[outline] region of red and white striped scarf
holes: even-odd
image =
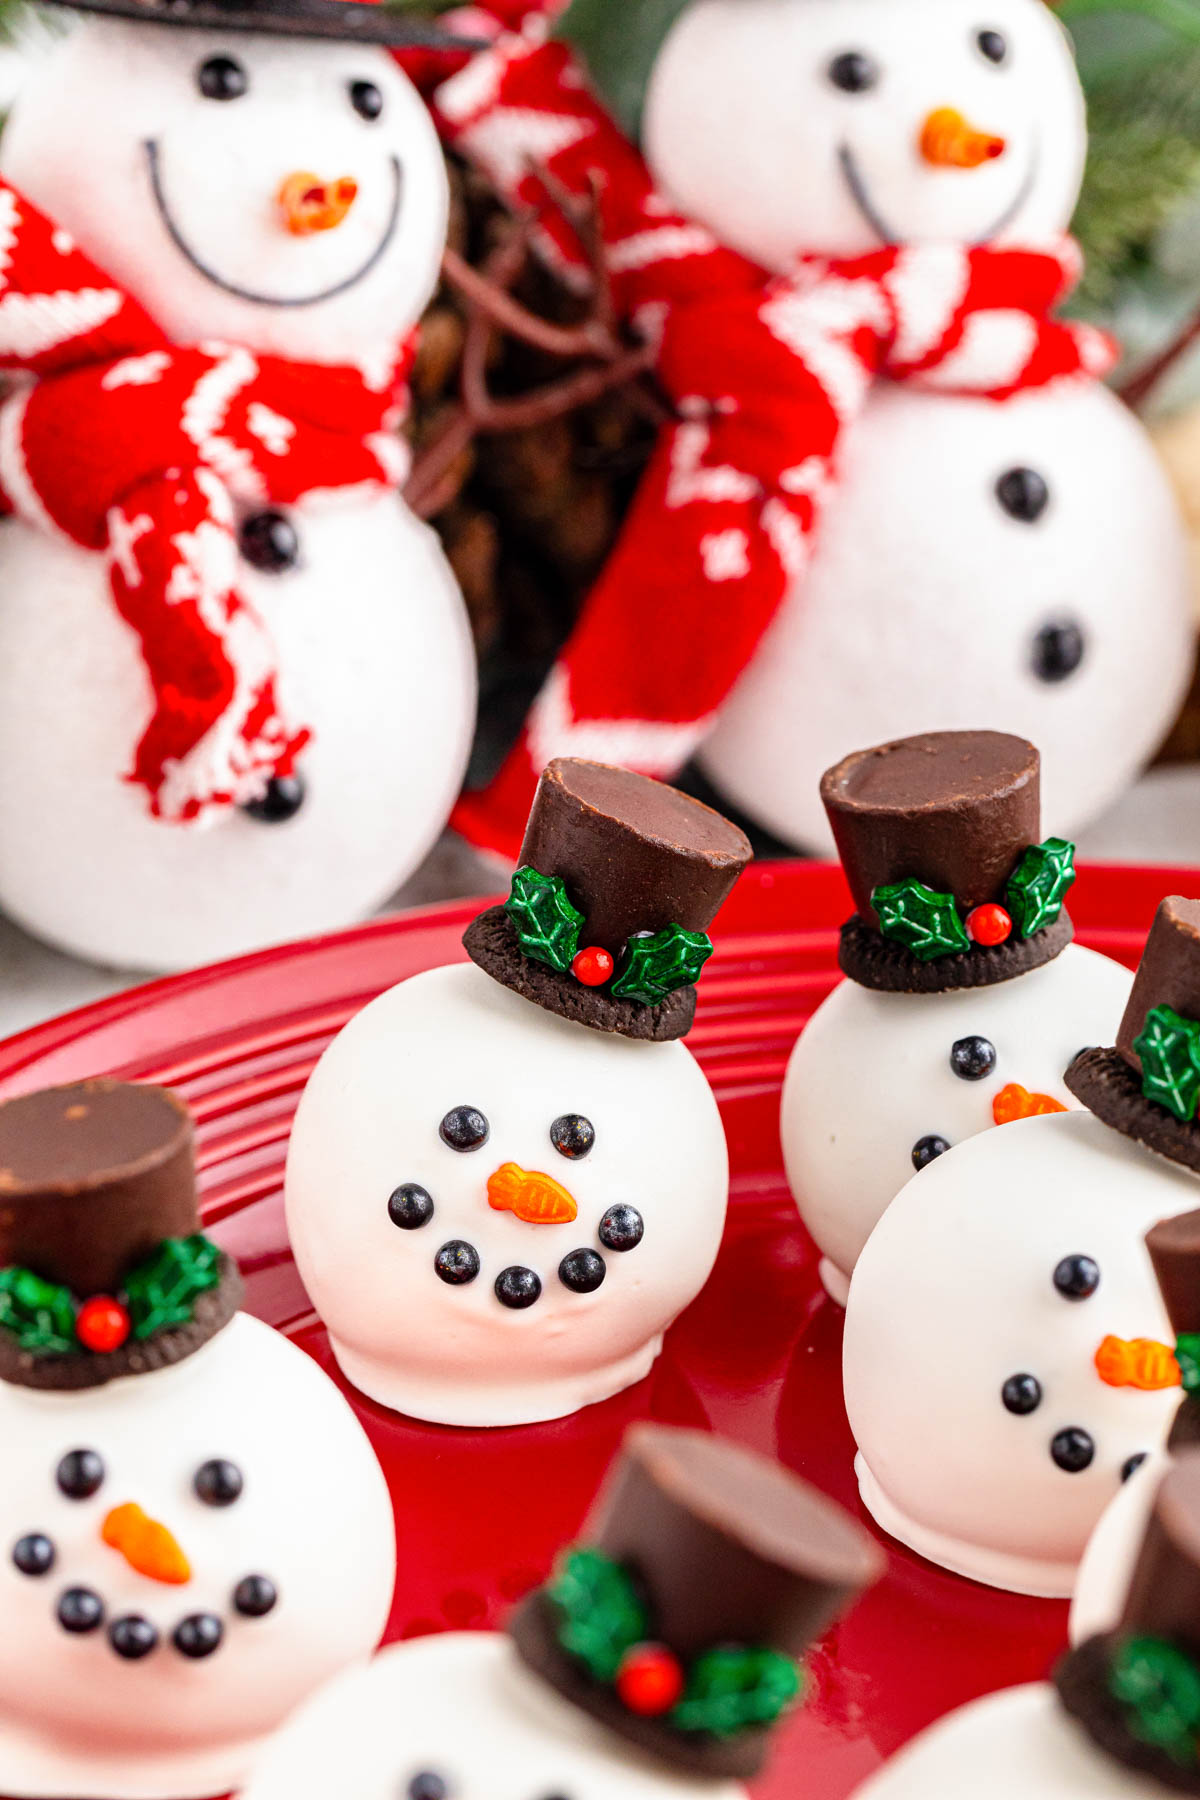
[[[539,771],[553,756],[569,754],[618,763],[661,778],[675,775],[700,743],[789,590],[805,573],[822,507],[836,487],[839,444],[878,379],[905,381],[930,391],[1004,398],[1061,379],[1107,373],[1115,351],[1103,334],[1050,316],[1080,272],[1077,248],[1066,238],[1035,248],[890,247],[849,262],[806,256],[778,279],[718,244],[706,229],[677,214],[654,188],[643,161],[595,99],[565,45],[545,41],[545,22],[533,17],[442,85],[435,97],[443,135],[515,206],[541,210],[540,249],[567,280],[578,283],[586,268],[578,240],[539,180],[539,168],[580,199],[596,193],[619,313],[660,346],[658,377],[677,414],[663,432],[618,543],[504,767],[490,787],[461,800],[454,822],[475,842],[511,857],[518,849]]]
[[[0,181],[0,370],[18,372],[15,390],[0,408],[0,505],[29,523],[104,555],[114,606],[135,634],[153,695],[152,712],[125,776],[144,789],[153,815],[177,823],[199,820],[259,796],[272,776],[288,774],[311,733],[287,714],[270,634],[240,588],[235,505],[292,504],[312,490],[397,484],[405,474],[408,454],[394,432],[403,412],[412,340],[398,342],[394,371],[377,390],[354,367],[301,364],[220,343],[185,349],[173,345],[140,305],[13,188]],[[81,707],[103,702],[80,694]]]

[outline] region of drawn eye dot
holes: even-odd
[[[457,1152],[465,1153],[477,1150],[486,1143],[490,1134],[489,1120],[476,1108],[467,1104],[452,1108],[443,1118],[439,1128],[439,1134],[446,1145]]]
[[[976,37],[976,45],[985,59],[995,65],[1000,66],[1007,62],[1009,55],[1009,46],[1006,37],[999,31],[992,29],[980,30]]]
[[[410,1778],[406,1791],[406,1800],[447,1800],[449,1790],[445,1778],[433,1771],[423,1771]]]
[[[875,87],[880,79],[879,67],[869,55],[860,51],[851,51],[840,54],[833,59],[828,68],[828,75],[832,84],[843,92],[854,94],[864,93]]]

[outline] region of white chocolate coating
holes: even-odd
[[[1007,1690],[957,1710],[918,1737],[856,1791],[853,1800],[965,1800],[1067,1800],[1163,1800],[1166,1788],[1104,1756],[1061,1708],[1050,1683],[1037,1683]]]
[[[343,925],[385,903],[434,844],[458,792],[475,721],[475,661],[458,587],[435,536],[391,493],[378,488],[311,494],[289,512],[300,542],[298,566],[273,575],[242,564],[243,591],[270,628],[286,707],[315,734],[299,761],[308,796],[294,820],[268,827],[232,810],[198,830],[151,819],[144,792],[124,780],[152,704],[136,639],[115,611],[101,557],[14,520],[0,530],[0,906],[37,935],[99,963],[152,969],[188,966]],[[360,361],[370,381],[383,381],[395,343],[416,320],[437,276],[447,205],[444,166],[425,107],[392,58],[376,47],[199,32],[90,19],[59,41],[32,75],[3,139],[2,170],[136,296],[179,343],[223,339],[259,351],[329,362]],[[301,239],[284,229],[273,200],[283,176],[296,169],[356,177],[360,194],[342,225]],[[175,246],[156,209],[143,146],[157,141],[174,223],[219,281],[261,290],[290,304],[248,302],[202,275]],[[229,103],[203,99],[195,84],[198,65],[215,54],[236,57],[248,74],[248,92]],[[350,105],[349,84],[362,78],[381,89],[384,115],[367,122]],[[395,190],[393,159],[402,172],[399,222],[384,254],[358,279],[351,279],[380,243]],[[313,305],[294,302],[345,280],[345,292]],[[234,493],[241,515],[263,509],[250,491]]]
[[[1050,964],[995,987],[936,995],[880,994],[844,980],[814,1013],[792,1052],[782,1095],[781,1132],[786,1170],[802,1219],[832,1267],[825,1272],[826,1285],[843,1288],[868,1237],[894,1195],[913,1177],[912,1148],[926,1136],[939,1136],[952,1146],[992,1126],[995,1095],[1013,1083],[1075,1108],[1061,1077],[1077,1051],[1110,1040],[1133,983],[1130,971],[1108,958],[1073,944]],[[980,1081],[962,1080],[950,1066],[952,1044],[968,1036],[984,1036],[997,1050],[994,1072]]]
[[[1072,1601],[1069,1625],[1071,1643],[1076,1644],[1114,1627],[1120,1618],[1134,1568],[1151,1516],[1158,1489],[1172,1459],[1164,1448],[1152,1454],[1110,1501],[1090,1538],[1080,1565]]]
[[[120,1380],[79,1395],[0,1387],[0,1432],[7,1447],[0,1514],[0,1787],[4,1794],[46,1800],[191,1800],[240,1786],[264,1738],[321,1683],[374,1650],[386,1622],[395,1571],[394,1526],[386,1483],[363,1431],[337,1388],[304,1353],[255,1318],[240,1314],[204,1348],[172,1369]],[[172,1532],[192,1566],[190,1582],[168,1586],[135,1572],[99,1535],[108,1510],[132,1500]],[[159,1629],[160,1642],[143,1661],[122,1661],[102,1630],[72,1637],[56,1622],[57,1597],[73,1585],[90,1588],[103,1599],[107,1620],[138,1613]],[[90,1500],[67,1499],[54,1480],[59,1459],[77,1447],[94,1449],[105,1461],[105,1481]],[[245,1481],[240,1498],[224,1508],[202,1504],[191,1485],[198,1467],[215,1456],[235,1462]],[[190,1662],[170,1642],[178,1622],[195,1612],[214,1613],[223,1622],[225,1638],[213,1655]],[[233,1604],[234,1587],[248,1573],[267,1576],[279,1591],[277,1605],[262,1618],[240,1617]],[[45,1533],[56,1547],[53,1567],[40,1577],[22,1575],[11,1560],[11,1545],[29,1532]]]
[[[858,1450],[861,1497],[883,1528],[933,1561],[985,1583],[1033,1594],[1068,1596],[1088,1537],[1120,1482],[1126,1460],[1162,1444],[1181,1396],[1178,1387],[1152,1392],[1106,1386],[1095,1368],[1095,1355],[1106,1336],[1174,1342],[1143,1240],[1153,1223],[1196,1207],[1195,1178],[1126,1140],[1085,1111],[1024,1120],[970,1139],[914,1177],[887,1209],[860,1256],[850,1288],[844,1344],[844,1396]],[[1100,1284],[1089,1298],[1069,1300],[1053,1284],[1060,1260],[1088,1256],[1100,1267]],[[1089,1465],[1070,1473],[1052,1459],[1051,1442],[1070,1428],[1088,1434],[1094,1451]],[[1005,1382],[1017,1374],[1032,1375],[1041,1386],[1040,1404],[1024,1416],[1008,1411],[1001,1398]]]
[[[302,1096],[291,1138],[286,1183],[288,1228],[298,1267],[347,1377],[375,1400],[412,1416],[460,1425],[497,1427],[563,1416],[627,1387],[649,1372],[667,1326],[704,1285],[721,1242],[729,1165],[719,1113],[705,1078],[683,1043],[642,1043],[588,1029],[549,1013],[505,989],[472,964],[430,970],[398,985],[359,1013],[326,1051]],[[508,1162],[549,1175],[568,1190],[579,1211],[570,1223],[531,1223],[489,1206],[488,1177]],[[459,1105],[481,1110],[491,1135],[477,1151],[455,1152],[438,1137],[442,1117]],[[624,1253],[605,1250],[597,1233],[602,1216],[614,1205],[633,1205],[645,1221],[643,1241]],[[435,1204],[433,1219],[417,1230],[397,1230],[387,1211],[392,1190],[410,1181],[425,1188]],[[593,1293],[569,1292],[557,1275],[563,1257],[585,1247],[599,1252],[607,1265],[603,1284]],[[583,1160],[568,1161],[550,1143],[553,1120],[575,1112],[595,1126],[595,1145]],[[434,1273],[440,1246],[458,1239],[475,1247],[480,1273],[469,1285],[449,1286]],[[510,1266],[532,1270],[543,1283],[540,1298],[525,1311],[502,1306],[493,1283]]]
[[[342,1793],[357,1800],[403,1800],[414,1774],[440,1774],[453,1800],[545,1800],[555,1794],[575,1800],[690,1800],[744,1800],[745,1788],[733,1782],[706,1782],[671,1772],[571,1706],[526,1670],[505,1637],[491,1633],[455,1633],[394,1646],[382,1652],[368,1668],[333,1682],[290,1720],[265,1753],[242,1800],[327,1800]]]

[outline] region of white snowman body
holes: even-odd
[[[1018,1793],[1025,1800],[1160,1800],[1167,1791],[1157,1780],[1139,1774],[1104,1755],[1060,1706],[1054,1687],[1043,1682],[1005,1690],[955,1711],[922,1734],[855,1791],[854,1800],[959,1800],[966,1792],[975,1800],[1012,1800]]]
[[[1069,1596],[1087,1540],[1132,1460],[1161,1446],[1180,1400],[1178,1386],[1149,1391],[1106,1384],[1095,1363],[1104,1340],[1174,1342],[1143,1238],[1155,1222],[1195,1208],[1195,1180],[1122,1137],[1085,1111],[1023,1120],[970,1139],[917,1174],[886,1210],[859,1258],[849,1290],[844,1345],[844,1385],[862,1499],[883,1529],[931,1560],[984,1583],[1030,1594]]]
[[[1168,728],[1187,681],[1192,643],[1184,536],[1164,477],[1141,427],[1110,393],[1080,378],[999,402],[881,384],[848,434],[812,558],[719,715],[700,757],[713,782],[751,817],[791,844],[828,847],[817,779],[850,742],[879,742],[924,730],[988,725],[1039,743],[1047,810],[1069,834],[1102,810],[1134,776]],[[1087,152],[1083,101],[1065,34],[1041,0],[994,0],[975,16],[953,0],[900,9],[878,0],[693,0],[667,36],[650,77],[644,120],[645,153],[655,178],[674,202],[728,245],[775,271],[802,252],[852,258],[891,245],[1044,243],[1068,228]],[[1004,142],[1002,152],[967,168],[932,162],[921,148],[927,121],[944,108]]]
[[[1152,1515],[1160,1484],[1173,1459],[1165,1448],[1151,1454],[1110,1501],[1091,1536],[1082,1559],[1072,1599],[1069,1627],[1071,1644],[1080,1644],[1092,1636],[1112,1630],[1120,1620],[1135,1565]]]
[[[744,1800],[746,1790],[738,1783],[701,1780],[672,1773],[570,1705],[524,1668],[508,1639],[491,1633],[454,1633],[388,1648],[367,1669],[333,1682],[292,1718],[265,1753],[243,1800],[325,1800],[332,1793],[353,1793],[356,1800],[413,1800],[422,1792],[443,1791],[450,1800],[548,1800],[551,1795],[585,1800]],[[445,1788],[417,1784],[421,1776],[440,1778]]]
[[[144,967],[182,966],[342,924],[379,906],[415,867],[439,833],[459,788],[474,720],[475,667],[460,594],[435,538],[393,492],[372,488],[319,491],[285,510],[299,542],[295,565],[273,573],[241,563],[244,592],[265,620],[276,648],[284,707],[315,734],[299,763],[307,795],[295,818],[270,826],[233,809],[200,828],[153,821],[143,792],[124,780],[153,701],[135,637],[115,612],[102,557],[15,520],[0,530],[0,904],[36,934],[98,961]],[[25,87],[4,136],[0,169],[145,306],[175,343],[222,342],[302,361],[358,364],[372,384],[383,385],[397,342],[416,321],[437,276],[448,198],[437,138],[418,96],[386,51],[373,47],[90,19],[52,48]],[[289,172],[309,170],[358,182],[357,199],[337,228],[299,236],[285,229],[275,198]],[[215,58],[237,62],[246,88],[228,102],[204,97],[199,72]],[[365,84],[380,96],[378,116],[362,116],[351,96]],[[231,487],[242,519],[264,505]]]
[[[649,1373],[667,1326],[704,1285],[719,1248],[727,1200],[728,1160],[723,1128],[709,1085],[684,1044],[640,1042],[590,1029],[537,1007],[469,964],[431,970],[397,985],[358,1014],[326,1051],[303,1094],[291,1136],[286,1181],[287,1221],[297,1264],[347,1378],[373,1399],[411,1416],[464,1426],[512,1425],[563,1416],[627,1387]],[[492,1177],[509,1165],[564,1187],[576,1212],[568,1223],[533,1222],[490,1204]],[[470,1150],[455,1149],[442,1137],[442,1121],[459,1108],[482,1114],[487,1135]],[[431,1204],[424,1224],[398,1229],[388,1205],[392,1194],[411,1183]],[[595,1139],[582,1157],[563,1156],[552,1141],[556,1120],[585,1119]],[[600,1283],[587,1292],[566,1285],[563,1261],[577,1251],[590,1253]],[[519,1309],[500,1300],[496,1280],[514,1269],[537,1297]],[[634,1210],[638,1241],[616,1249],[608,1219],[613,1208]],[[459,1283],[438,1276],[439,1257],[446,1246],[458,1246]]]
[[[933,1138],[951,1147],[993,1125],[996,1097],[1013,1084],[1070,1108],[1077,1105],[1063,1083],[1063,1073],[1080,1048],[1106,1041],[1124,1010],[1132,982],[1130,971],[1104,956],[1072,943],[1049,964],[996,986],[929,995],[876,992],[845,979],[816,1010],[792,1052],[783,1090],[780,1125],[786,1171],[802,1217],[823,1255],[822,1275],[829,1292],[842,1304],[858,1256],[887,1205],[912,1176],[919,1146]],[[994,1053],[987,1073],[977,1080],[957,1075],[951,1053],[957,1042],[981,1037]]]
[[[45,1393],[9,1386],[0,1389],[0,1430],[7,1445],[0,1528],[0,1786],[7,1795],[53,1800],[188,1800],[241,1787],[264,1740],[303,1699],[344,1667],[367,1659],[383,1634],[395,1573],[395,1533],[386,1484],[364,1433],[338,1390],[309,1358],[264,1324],[241,1314],[204,1347],[177,1366],[79,1393]],[[101,1535],[111,1510],[132,1503],[168,1530],[191,1566],[190,1580],[175,1586],[138,1572]],[[81,1449],[98,1455],[104,1479],[88,1497],[70,1498],[55,1481],[60,1459]],[[224,1636],[213,1653],[191,1660],[172,1641],[181,1620],[201,1612],[220,1620]],[[199,1469],[214,1460],[232,1462],[242,1478],[241,1493],[228,1505],[205,1504],[194,1486]],[[57,1621],[59,1598],[72,1588],[87,1589],[103,1603],[104,1622],[88,1632],[70,1633]],[[110,1625],[129,1616],[145,1619],[159,1632],[157,1645],[138,1661],[118,1656],[107,1636]],[[44,1535],[53,1547],[53,1565],[42,1575],[22,1574],[12,1550],[28,1534]],[[261,1617],[239,1613],[234,1592],[251,1575],[269,1580],[277,1600]]]

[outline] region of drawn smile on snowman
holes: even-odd
[[[554,1176],[507,1160],[492,1170],[485,1182],[486,1203],[492,1212],[509,1213],[521,1223],[545,1227],[573,1224],[579,1215],[578,1203],[569,1189]],[[642,1215],[629,1204],[617,1203],[607,1208],[597,1227],[600,1250],[588,1245],[568,1250],[558,1262],[557,1276],[564,1289],[577,1294],[595,1293],[606,1281],[607,1265],[602,1251],[623,1254],[639,1246],[645,1233]],[[485,1115],[473,1105],[453,1107],[441,1120],[438,1133],[444,1146],[461,1155],[476,1152],[487,1143],[492,1129]],[[434,1273],[449,1287],[469,1286],[478,1279],[483,1267],[478,1248],[465,1238],[453,1238],[441,1244],[434,1257]],[[395,1189],[387,1202],[390,1221],[405,1233],[423,1229],[433,1221],[437,1209],[433,1196],[422,1185],[408,1181]],[[501,1305],[516,1312],[528,1309],[542,1297],[543,1283],[537,1271],[519,1264],[504,1267],[494,1278],[494,1292]],[[560,1156],[570,1161],[582,1161],[593,1148],[597,1136],[592,1122],[579,1113],[559,1115],[549,1127],[549,1140]]]
[[[99,1541],[117,1554],[134,1573],[160,1586],[185,1588],[193,1579],[192,1565],[178,1538],[165,1524],[147,1514],[137,1502],[122,1501],[106,1509],[96,1529]],[[53,1613],[61,1629],[73,1636],[89,1635],[105,1628],[109,1646],[122,1660],[141,1661],[159,1647],[161,1630],[139,1611],[125,1611],[111,1619],[104,1599],[93,1587],[73,1584],[58,1591]],[[73,1504],[91,1501],[101,1492],[107,1473],[103,1458],[92,1448],[76,1448],[60,1457],[54,1478],[61,1495]],[[205,1659],[222,1647],[226,1624],[215,1612],[186,1611],[169,1634],[174,1650],[189,1660]],[[191,1480],[195,1498],[206,1507],[222,1509],[234,1505],[243,1491],[241,1470],[227,1459],[213,1458],[199,1466]],[[46,1532],[32,1531],[20,1537],[10,1552],[19,1574],[43,1581],[58,1565],[58,1546]],[[265,1618],[278,1604],[277,1586],[265,1575],[250,1573],[237,1580],[229,1597],[233,1611],[245,1619]]]
[[[906,240],[905,232],[887,220],[873,198],[870,187],[855,151],[847,141],[838,147],[838,161],[846,187],[856,207],[870,228],[885,246],[903,244]],[[1036,141],[1031,149],[1024,173],[1012,197],[993,221],[974,240],[981,245],[992,242],[1003,234],[1021,213],[1033,193],[1039,174],[1040,156]],[[969,169],[972,165],[958,164],[953,166]]]

